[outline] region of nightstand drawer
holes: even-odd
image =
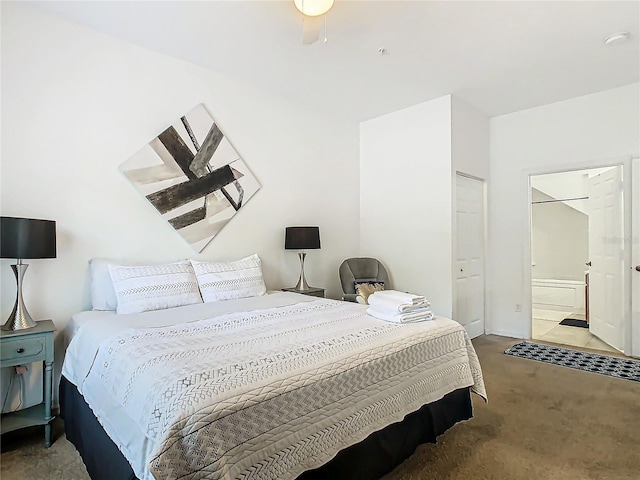
[[[0,433],[12,431],[20,428],[38,425],[45,425],[45,447],[51,447],[51,422],[54,418],[51,411],[53,378],[54,344],[54,338],[55,326],[51,320],[41,320],[36,322],[36,326],[17,330],[0,330],[0,367],[8,367],[38,362],[44,363],[43,380],[43,402],[31,407],[13,412],[3,413],[0,419]]]
[[[44,336],[39,338],[23,338],[12,340],[7,340],[3,341],[0,357],[2,361],[16,360],[41,355],[45,348],[45,340]]]

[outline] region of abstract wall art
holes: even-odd
[[[261,187],[257,180],[202,104],[199,104],[120,166],[122,172],[168,222],[196,251],[200,252]]]

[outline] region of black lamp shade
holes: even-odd
[[[25,218],[7,217],[0,217],[0,258],[29,259],[56,258],[56,222],[49,220],[29,219]]]
[[[312,249],[321,249],[320,242],[319,227],[315,226],[302,226],[298,227],[285,227],[285,249],[303,250]]]

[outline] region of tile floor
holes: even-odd
[[[559,322],[568,317],[585,319],[584,315],[574,314],[569,315],[565,312],[560,312],[551,310],[533,309],[533,339],[551,343],[580,347],[610,352],[620,353],[619,351],[599,339],[589,332],[587,328],[559,325]]]

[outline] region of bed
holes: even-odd
[[[89,311],[74,315],[66,330],[69,340],[60,383],[60,401],[67,439],[76,446],[92,478],[112,480],[166,478],[250,479],[379,478],[412,454],[418,444],[432,441],[455,423],[471,418],[471,392],[487,400],[479,362],[466,332],[457,322],[444,318],[410,324],[387,323],[367,315],[364,305],[305,296],[287,292],[273,292],[255,297],[197,304],[135,314]]]

